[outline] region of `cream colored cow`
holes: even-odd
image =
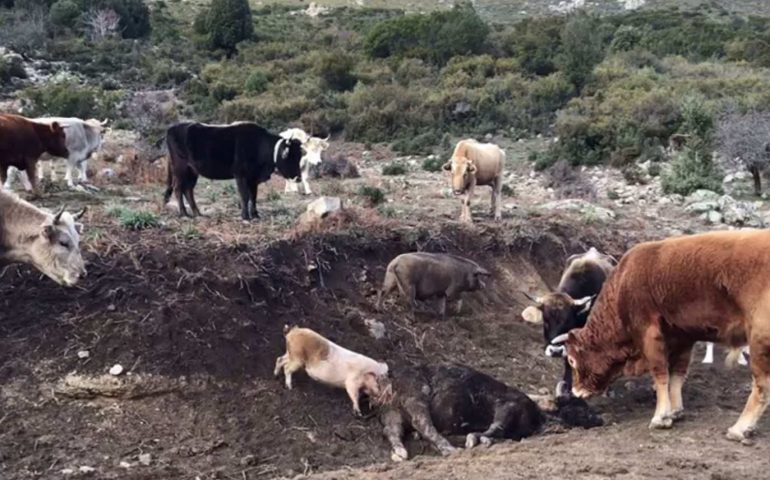
[[[470,204],[470,200],[477,185],[486,185],[492,187],[492,213],[496,221],[501,220],[501,195],[503,170],[505,162],[505,152],[496,145],[485,143],[480,143],[472,139],[466,139],[457,143],[451,158],[442,168],[447,171],[451,171],[451,185],[455,196],[463,195],[460,221],[472,223]]]

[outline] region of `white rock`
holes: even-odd
[[[70,475],[74,473],[74,470],[70,468],[66,468],[64,469],[63,469],[59,472],[63,475]]]
[[[110,168],[103,168],[99,173],[99,177],[105,178],[109,178],[109,179],[113,178],[117,175],[116,174],[114,170]]]
[[[712,224],[718,224],[722,223],[723,217],[721,213],[717,211],[711,211],[706,214],[707,218],[706,218],[709,223]]]
[[[373,319],[365,319],[365,324],[367,327],[371,336],[376,339],[379,340],[385,337],[386,332],[386,328],[383,323]]]
[[[87,466],[80,466],[79,469],[80,473],[86,474],[95,472],[97,470],[93,467]]]
[[[90,352],[87,350],[81,350],[77,352],[77,354],[78,358],[83,359],[87,358],[90,356]]]
[[[120,467],[126,469],[131,468],[132,466],[132,464],[128,462],[124,461],[121,461],[119,464]]]
[[[734,175],[730,174],[727,174],[723,179],[723,183],[725,183],[725,184],[733,182],[735,178]]]
[[[342,200],[338,197],[333,197],[323,196],[308,204],[307,209],[307,213],[319,218],[323,218],[328,214],[342,209]]]
[[[119,364],[115,364],[110,368],[109,373],[114,376],[118,376],[122,374],[124,370],[124,368]]]
[[[141,464],[146,466],[150,465],[151,461],[151,455],[148,453],[143,453],[145,454],[140,454],[138,458]]]
[[[688,204],[704,202],[718,201],[721,196],[717,193],[709,190],[701,189],[695,191],[687,197],[686,202]]]
[[[715,201],[703,201],[690,204],[686,207],[685,206],[685,211],[689,213],[698,214],[720,209],[719,208],[719,202]]]

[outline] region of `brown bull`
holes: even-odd
[[[719,342],[735,349],[749,344],[753,386],[743,413],[727,433],[728,439],[745,441],[753,430],[770,401],[770,254],[770,230],[746,230],[714,232],[640,244],[627,252],[604,286],[584,328],[566,334],[566,352],[574,377],[573,393],[580,398],[605,391],[613,380],[624,374],[639,374],[650,370],[655,384],[657,404],[650,428],[670,428],[674,420],[681,418],[683,409],[681,392],[690,361],[693,345],[698,341]]]

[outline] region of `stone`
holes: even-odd
[[[90,352],[87,350],[81,350],[77,352],[77,354],[78,358],[83,359],[85,359],[89,357],[90,356]]]
[[[113,169],[109,168],[103,168],[99,173],[99,177],[109,179],[115,178],[116,177],[116,173]]]
[[[685,211],[689,213],[696,214],[704,213],[709,211],[718,210],[720,207],[718,201],[703,201],[690,204],[685,207]]]
[[[615,218],[615,214],[612,210],[598,206],[582,199],[566,199],[549,202],[542,205],[542,208],[549,210],[568,211],[577,212],[590,217],[600,220],[610,220]]]
[[[365,319],[364,322],[368,330],[370,335],[377,340],[384,338],[386,333],[386,329],[385,324],[374,319]]]
[[[706,214],[707,218],[705,219],[711,224],[718,224],[722,223],[723,219],[723,215],[720,212],[716,211],[711,211]]]
[[[323,196],[308,204],[307,209],[307,213],[317,218],[325,218],[328,214],[342,209],[342,200],[338,197],[333,197]]]
[[[151,462],[151,454],[147,453],[144,453],[139,455],[138,459],[141,464],[147,466],[149,466]]]
[[[689,204],[712,201],[715,202],[719,200],[720,196],[719,194],[711,190],[699,189],[694,192],[687,197],[686,202],[689,206]]]
[[[735,180],[735,176],[731,174],[727,174],[723,179],[723,183],[726,184],[728,184],[734,181]]]
[[[109,373],[114,376],[118,376],[122,374],[124,370],[124,368],[119,364],[115,364],[110,368]]]

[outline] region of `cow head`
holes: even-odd
[[[476,166],[468,159],[464,157],[454,156],[448,162],[443,165],[443,170],[451,172],[451,186],[455,195],[462,195],[476,183]]]
[[[320,164],[322,160],[321,155],[322,152],[329,147],[327,139],[323,139],[316,137],[311,137],[307,142],[303,144],[303,148],[307,162],[311,165],[316,165]]]
[[[51,215],[40,225],[38,233],[30,236],[25,255],[33,266],[61,285],[72,286],[76,284],[80,278],[86,276],[86,271],[79,247],[80,236],[83,228],[82,224],[77,222],[85,212],[85,208],[74,215],[66,212],[63,207],[55,214]]]
[[[65,129],[57,122],[53,122],[48,126],[49,130],[45,134],[40,136],[47,153],[48,153],[54,156],[63,157],[68,157],[69,153],[66,146],[66,140]]]
[[[562,293],[550,293],[540,298],[535,298],[522,291],[531,301],[535,302],[535,306],[528,307],[522,313],[523,320],[538,325],[543,325],[544,338],[547,346],[546,355],[554,357],[562,356],[562,349],[556,348],[560,342],[554,342],[554,339],[574,328],[585,325],[592,304],[595,296],[591,296],[576,300],[572,299],[569,295]]]
[[[279,173],[286,179],[298,179],[301,174],[300,162],[303,154],[302,148],[302,144],[299,140],[293,139],[279,139],[275,149],[275,157],[276,167]]]
[[[572,394],[578,398],[585,398],[602,393],[607,390],[611,383],[625,373],[638,372],[647,365],[638,358],[631,358],[630,351],[626,345],[606,344],[590,345],[579,336],[580,329],[575,329],[567,333],[559,336],[552,340],[552,344],[564,342],[565,346],[563,348],[573,375],[573,383]]]
[[[481,267],[477,267],[466,274],[466,279],[467,287],[469,291],[474,291],[485,288],[487,286],[482,278],[491,276],[491,273],[485,269]]]

